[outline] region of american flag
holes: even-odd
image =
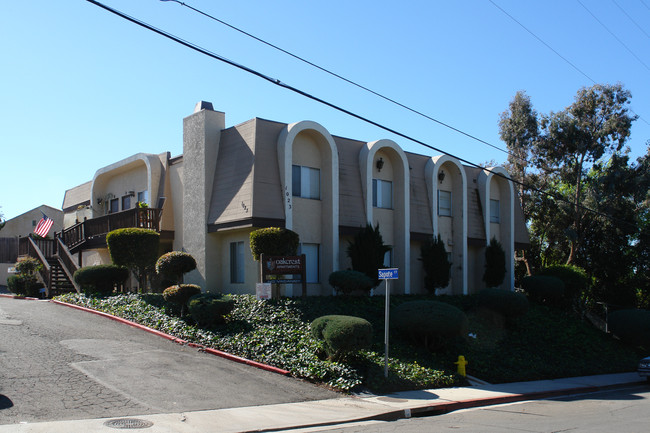
[[[38,223],[35,228],[34,231],[35,234],[42,237],[46,237],[50,230],[54,222],[53,220],[48,217],[43,213],[43,216]]]

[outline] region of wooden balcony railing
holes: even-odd
[[[69,249],[73,249],[88,240],[104,236],[111,231],[120,228],[144,228],[159,231],[160,221],[161,209],[145,208],[136,208],[83,221],[63,230],[60,236],[65,244]]]

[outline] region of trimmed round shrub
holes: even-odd
[[[115,265],[124,266],[130,269],[138,279],[138,283],[141,289],[145,289],[148,275],[153,272],[154,267],[159,254],[160,234],[154,230],[139,228],[124,228],[111,231],[106,236],[106,241],[111,259]]]
[[[43,286],[37,283],[33,278],[26,277],[22,275],[12,275],[7,278],[7,287],[10,292],[18,296],[37,297],[39,296],[39,289]]]
[[[208,328],[225,323],[224,316],[231,312],[234,308],[235,302],[230,296],[221,294],[203,293],[191,297],[187,303],[189,313],[193,319],[199,326]]]
[[[283,228],[273,227],[269,227],[252,231],[249,236],[251,250],[254,260],[259,261],[261,254],[273,256],[295,256],[297,252],[299,244],[299,236],[296,232]]]
[[[565,288],[564,297],[570,302],[576,301],[582,294],[586,292],[589,286],[589,278],[583,268],[571,265],[554,265],[543,269],[538,275],[547,276],[552,276],[558,278],[563,281]]]
[[[479,307],[483,307],[499,313],[507,319],[513,319],[522,316],[528,311],[529,305],[528,300],[524,294],[496,288],[487,288],[478,293],[477,302]]]
[[[453,339],[467,335],[468,329],[468,320],[463,311],[449,304],[436,301],[421,300],[405,302],[396,307],[393,314],[394,324],[398,330],[418,344],[424,345],[428,350],[437,350]]]
[[[183,274],[196,269],[196,261],[191,254],[180,251],[171,251],[159,257],[155,265],[156,273],[176,282],[180,284]]]
[[[338,315],[327,315],[316,319],[310,324],[312,334],[315,338],[324,342],[327,353],[331,360],[338,360],[371,346],[373,329],[371,323],[362,318],[352,316]]]
[[[127,268],[120,266],[109,264],[104,265],[100,265],[83,267],[76,271],[73,276],[74,281],[87,293],[111,294],[115,285],[123,284],[129,278],[129,272]]]
[[[337,293],[348,295],[354,292],[363,292],[368,293],[374,286],[374,281],[364,273],[352,270],[339,270],[331,273],[328,280],[330,285],[336,289]]]
[[[637,346],[643,346],[646,350],[650,349],[650,311],[646,310],[628,309],[612,311],[608,316],[608,330],[622,340],[630,344]]]
[[[536,275],[525,277],[522,281],[522,287],[524,291],[528,296],[530,300],[536,303],[554,306],[562,306],[565,301],[564,293],[565,289],[564,283],[559,278],[551,276]]]
[[[167,301],[171,303],[175,304],[181,307],[181,316],[185,315],[186,307],[187,303],[192,296],[197,295],[201,293],[201,287],[197,285],[191,284],[179,284],[166,288],[163,292],[163,298]]]

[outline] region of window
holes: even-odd
[[[452,200],[450,191],[438,190],[438,216],[452,216]]]
[[[293,165],[292,168],[292,192],[293,196],[310,199],[320,200],[320,170],[315,168]]]
[[[320,281],[319,275],[320,271],[320,263],[319,244],[314,244],[304,243],[300,245],[299,254],[305,254],[306,277],[306,283],[319,283]]]
[[[393,249],[389,250],[384,254],[383,264],[384,268],[389,268],[392,266],[393,258]]]
[[[230,283],[244,283],[244,241],[238,242],[230,242]]]
[[[500,204],[499,200],[490,199],[490,222],[493,223],[500,223]]]
[[[115,213],[119,211],[119,199],[115,198],[116,199],[111,199],[109,203],[109,213]]]
[[[141,203],[148,203],[148,191],[141,191],[137,193],[137,201]]]
[[[127,195],[122,197],[122,210],[126,210],[131,208],[131,196],[129,195]]]
[[[380,208],[392,209],[392,182],[378,179],[373,179],[373,185],[372,183],[373,191],[373,206]]]

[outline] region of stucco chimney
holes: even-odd
[[[217,251],[213,241],[208,235],[207,226],[212,189],[220,142],[221,132],[225,127],[225,113],[214,111],[211,102],[202,101],[196,104],[194,113],[183,120],[183,247],[185,251],[193,255],[197,263],[197,269],[186,275],[185,279],[187,283],[199,284],[205,291],[217,283],[215,266],[206,266],[215,260]]]

